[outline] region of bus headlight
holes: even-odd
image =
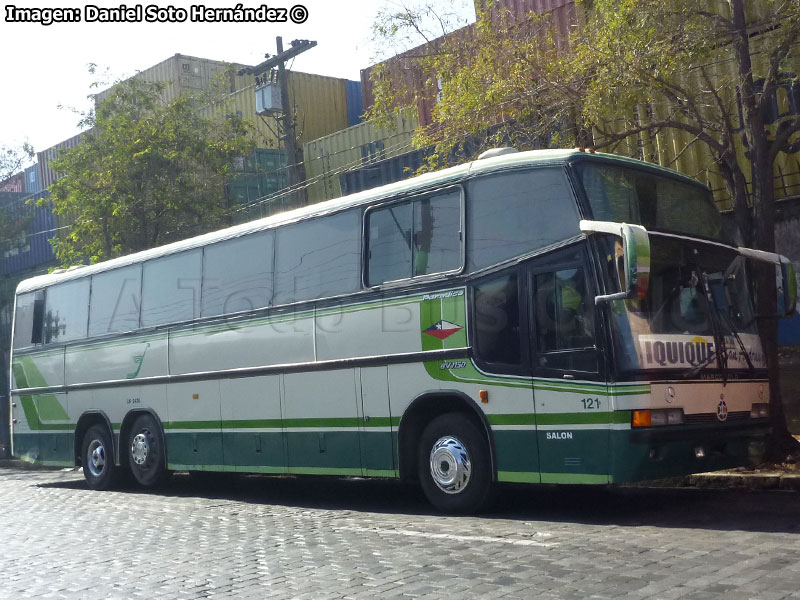
[[[672,409],[662,409],[634,410],[632,416],[632,427],[650,427],[682,424],[684,421],[684,416],[683,409],[677,408]]]
[[[765,418],[769,417],[769,405],[765,403],[758,403],[752,405],[750,416],[752,418]]]

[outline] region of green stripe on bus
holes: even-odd
[[[32,426],[29,420],[29,424],[31,431],[70,431],[74,430],[76,423],[50,423],[44,424],[40,422],[37,427]]]
[[[275,474],[287,474],[286,467],[270,466],[239,466],[208,464],[192,464],[168,463],[168,469],[175,471],[200,471],[223,472]],[[328,468],[306,467],[289,467],[288,474],[309,475],[362,476],[384,478],[395,478],[399,476],[396,470],[363,469],[357,468]]]
[[[591,474],[569,473],[541,473],[541,482],[549,484],[605,484],[609,483],[611,479],[609,475],[605,474]]]
[[[220,421],[172,421],[163,423],[164,430],[183,429],[201,429],[220,430]]]
[[[168,463],[167,467],[169,470],[180,471],[184,470],[189,471],[200,471],[229,472],[233,472],[232,466],[212,464],[190,464]]]
[[[395,478],[399,476],[398,470],[365,469],[363,469],[363,475],[368,477],[391,478]]]
[[[356,476],[361,476],[362,472],[361,468],[326,467],[303,467],[291,466],[287,468],[290,474],[312,475],[333,475]]]
[[[497,479],[499,482],[524,483],[540,483],[540,477],[539,473],[527,472],[498,471],[497,475]]]
[[[281,419],[266,419],[262,420],[255,419],[251,420],[223,420],[220,426],[224,429],[234,429],[238,428],[245,429],[252,429],[259,428],[270,429],[274,428],[279,429],[282,427],[282,423]]]

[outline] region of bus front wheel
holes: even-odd
[[[152,415],[145,413],[136,417],[127,440],[128,457],[131,473],[139,484],[146,487],[154,487],[165,480],[168,473],[166,468],[165,451],[160,425]]]
[[[107,428],[101,425],[94,425],[89,428],[84,436],[82,444],[81,462],[85,479],[89,487],[96,490],[105,490],[110,488],[114,485],[118,469],[114,461],[113,444],[111,436]]]
[[[488,442],[483,434],[465,415],[458,413],[449,413],[437,417],[427,425],[422,434],[418,457],[418,471],[421,485],[428,500],[440,511],[452,513],[473,513],[479,511],[487,502],[491,488],[491,471]]]

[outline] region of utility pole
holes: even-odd
[[[283,49],[282,37],[278,36],[276,40],[277,53],[275,56],[265,55],[266,61],[254,67],[240,70],[239,75],[252,74],[257,77],[276,67],[278,71],[278,80],[280,89],[282,116],[278,119],[281,125],[279,139],[283,141],[286,154],[289,187],[295,190],[291,195],[294,206],[302,206],[307,204],[307,196],[305,188],[299,188],[305,180],[305,170],[298,144],[294,111],[290,103],[288,83],[288,72],[285,67],[285,63],[290,59],[317,45],[317,41],[301,40],[293,40],[288,51]]]

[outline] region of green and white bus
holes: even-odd
[[[790,263],[779,256],[740,248],[726,235],[708,189],[690,178],[638,161],[580,150],[519,152],[503,149],[470,163],[90,266],[75,267],[26,280],[17,288],[11,361],[13,454],[44,465],[81,465],[90,488],[107,489],[127,470],[143,486],[157,485],[170,470],[388,477],[418,482],[439,510],[465,513],[481,508],[495,482],[605,484],[655,478],[743,465],[768,435],[768,372],[756,328],[746,263],[750,258],[774,263],[782,277],[784,306],[795,306],[796,287]]]

